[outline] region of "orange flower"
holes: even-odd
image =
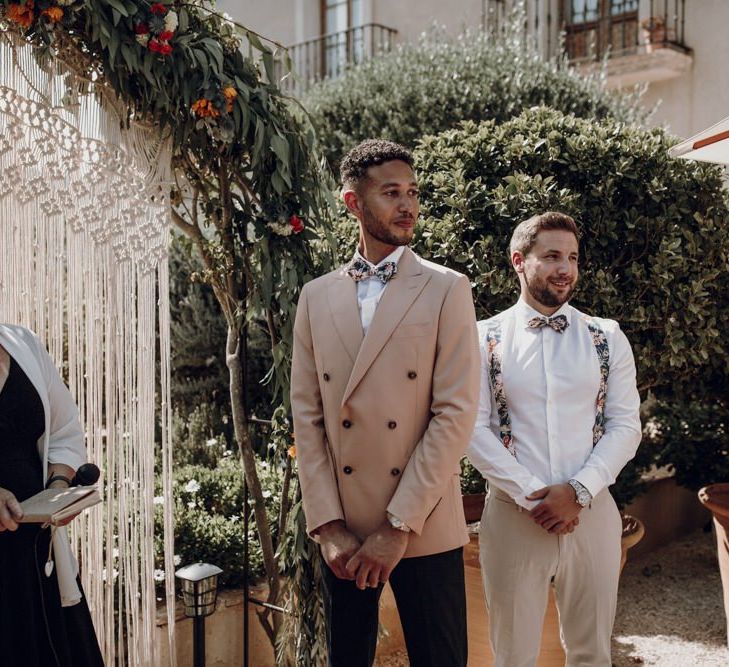
[[[226,100],[226,109],[228,113],[232,112],[234,102],[238,94],[236,88],[229,86],[224,88],[222,92]]]
[[[33,9],[33,0],[27,0],[26,4],[10,4],[8,5],[6,14],[8,19],[16,23],[24,28],[30,27],[34,20]]]
[[[220,112],[216,109],[211,101],[205,98],[201,98],[192,104],[191,109],[193,113],[199,117],[210,117],[215,118],[219,116]]]
[[[288,453],[288,454],[291,458],[295,458],[296,456],[296,447],[297,446],[293,445],[287,449]]]
[[[59,22],[63,17],[64,13],[61,7],[56,6],[45,9],[41,14],[47,16],[49,20],[53,23]]]

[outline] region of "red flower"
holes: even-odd
[[[171,39],[174,35],[174,32],[170,31],[162,31],[157,35],[158,40],[163,41],[167,41]]]
[[[150,10],[154,14],[161,15],[165,15],[168,11],[166,7],[161,3],[155,3],[151,5]]]
[[[289,222],[294,234],[298,234],[304,230],[304,224],[302,220],[298,216],[294,214],[290,218]]]
[[[172,51],[172,47],[169,43],[165,42],[161,42],[154,38],[149,41],[148,47],[150,51],[158,53],[164,56],[170,55]]]
[[[138,23],[134,25],[134,30],[135,34],[140,35],[147,34],[151,31],[150,30],[148,25],[144,23]]]

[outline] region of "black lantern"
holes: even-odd
[[[193,618],[193,635],[194,667],[205,667],[205,636],[204,629],[205,617],[213,613],[215,609],[218,589],[217,585],[218,577],[223,571],[217,566],[205,563],[197,563],[182,568],[176,571],[175,576],[181,580],[185,615]]]

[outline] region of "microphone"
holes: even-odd
[[[71,486],[89,486],[94,484],[98,481],[100,474],[100,470],[94,463],[85,463],[78,468],[71,482]]]

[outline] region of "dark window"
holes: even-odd
[[[638,41],[638,10],[639,0],[565,0],[565,20],[566,46],[570,59],[578,61],[600,59],[607,53],[616,54],[636,48]]]

